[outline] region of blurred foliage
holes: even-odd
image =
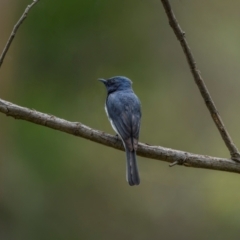
[[[182,51],[169,25],[160,1],[118,0],[75,0],[69,1],[41,0],[31,11],[18,33],[0,71],[0,97],[18,104],[73,121],[79,121],[91,127],[113,133],[103,108],[106,95],[105,88],[95,80],[100,77],[110,77],[116,75],[125,75],[132,79],[134,89],[141,100],[143,116],[140,140],[147,143],[203,154],[226,157],[230,156],[209,115],[192,78]],[[1,153],[0,184],[1,195],[0,208],[0,239],[44,240],[53,239],[218,239],[238,239],[240,214],[239,199],[240,178],[237,174],[194,169],[179,167],[169,168],[166,163],[138,157],[142,184],[138,187],[129,187],[125,180],[125,153],[82,139],[26,122],[12,119],[0,114],[1,133],[0,138]],[[237,145],[240,145],[238,133],[240,117],[238,109],[240,84],[238,80],[240,76],[238,64],[240,56],[239,1],[194,1],[179,0],[172,2],[174,10],[196,58],[198,65],[223,119]],[[20,1],[0,0],[1,21],[0,26],[1,37],[0,45],[2,49],[13,26],[30,1]]]

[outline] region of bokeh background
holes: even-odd
[[[196,87],[179,44],[169,26],[164,10],[159,0],[74,0],[70,1],[42,0],[31,10],[28,17],[20,29],[7,55],[0,72],[0,98],[72,121],[78,121],[89,126],[106,132],[113,133],[103,108],[106,95],[105,89],[96,79],[100,77],[106,78],[116,75],[125,75],[132,79],[134,89],[141,100],[143,114],[140,141],[150,144],[163,146],[196,153],[224,157],[230,157]],[[129,187],[125,180],[125,153],[76,137],[23,121],[13,119],[0,113],[0,239],[36,240],[71,239],[117,239],[239,239],[240,205],[240,178],[238,174],[180,167],[169,168],[167,163],[138,157],[142,183],[137,187]],[[184,31],[202,74],[223,119],[235,143],[240,147],[239,127],[240,117],[239,105],[240,73],[239,67],[240,51],[240,4],[239,0],[226,1],[208,0],[196,1],[179,0],[171,1],[176,15]],[[0,49],[4,46],[13,27],[25,8],[31,1],[0,0]]]

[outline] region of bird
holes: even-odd
[[[122,76],[117,76],[107,79],[101,78],[97,80],[101,81],[105,85],[107,92],[107,97],[105,103],[105,111],[113,129],[121,139],[125,149],[126,155],[126,175],[127,181],[130,186],[139,185],[140,181],[136,156],[136,153],[138,145],[139,136],[141,120],[141,104],[139,98],[135,94],[132,88],[132,82],[129,78]]]

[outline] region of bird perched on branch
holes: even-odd
[[[140,129],[141,111],[141,106],[140,102],[138,98],[135,94],[132,89],[132,84],[131,80],[126,77],[121,76],[118,76],[107,79],[97,79],[104,84],[107,90],[107,97],[105,105],[105,110],[112,127],[121,139],[123,143],[126,153],[127,163],[127,172],[126,174],[127,180],[130,186],[139,185],[140,181],[137,163],[136,156],[136,152],[138,144],[139,134]]]

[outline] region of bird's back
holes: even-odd
[[[141,112],[141,107],[140,102],[138,98],[131,89],[126,91],[117,91],[109,94],[106,101],[106,105],[108,112],[109,117],[111,118],[121,138],[126,141],[127,144],[131,150],[134,149],[136,150],[138,141],[140,128]]]

